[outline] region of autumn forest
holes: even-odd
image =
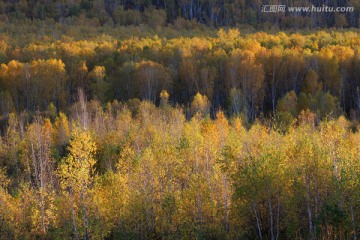
[[[262,4],[292,4],[296,6],[322,5],[323,1],[312,0],[286,1],[180,0],[135,1],[129,0],[6,0],[0,2],[0,239],[271,239],[360,239],[360,56],[359,1],[329,1],[334,6],[354,6],[355,12],[345,14],[331,13],[308,14],[260,13]]]

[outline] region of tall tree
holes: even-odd
[[[64,191],[64,194],[68,196],[71,202],[71,210],[73,229],[76,239],[80,239],[82,235],[84,239],[88,239],[92,236],[89,230],[89,206],[92,200],[91,189],[93,183],[95,171],[95,165],[96,161],[94,157],[96,150],[96,146],[89,133],[77,128],[72,133],[73,137],[70,141],[68,149],[69,155],[63,159],[58,172],[61,186]],[[82,224],[77,222],[78,214],[82,214]],[[82,234],[78,231],[83,231]]]

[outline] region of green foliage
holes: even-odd
[[[294,117],[298,116],[297,115],[297,101],[298,101],[296,93],[293,91],[289,92],[283,97],[283,98],[278,101],[277,106],[277,111],[280,112],[287,112],[289,113]]]

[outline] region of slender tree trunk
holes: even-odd
[[[76,222],[75,215],[74,203],[73,190],[70,190],[71,199],[72,215],[73,228],[76,240],[79,240],[79,234],[78,234]]]
[[[256,218],[257,228],[259,236],[259,239],[261,240],[263,239],[261,229],[259,216],[258,215],[257,205],[253,200],[253,210]]]
[[[271,91],[272,107],[273,115],[277,114],[275,112],[275,108],[276,94],[276,90],[275,79],[276,75],[275,62],[273,65],[273,72],[271,86]]]
[[[307,211],[308,217],[309,231],[311,235],[311,239],[315,238],[314,237],[313,234],[313,230],[314,228],[312,218],[313,218],[312,213],[310,202],[310,196],[309,191],[310,185],[309,187],[310,182],[309,177],[307,177],[306,182],[306,188],[307,186],[306,193],[306,199]]]
[[[350,202],[351,219],[353,227],[353,239],[355,240],[359,239],[357,237],[357,233],[356,224],[354,211],[352,202],[351,204]]]
[[[315,199],[314,210],[314,214],[313,219],[314,217],[313,230],[313,235],[316,240],[317,236],[316,235],[317,227],[316,223],[318,210],[319,198],[319,194],[317,182],[317,178],[315,177],[314,181],[315,189],[315,197],[314,201]]]
[[[44,155],[43,151],[42,142],[43,141],[39,140],[40,144],[39,152],[39,158],[40,176],[40,197],[41,209],[41,213],[42,227],[43,233],[46,233],[45,220],[45,208],[43,192],[44,190]],[[39,135],[41,138],[41,133]]]
[[[275,239],[274,236],[273,219],[272,202],[271,204],[270,188],[269,184],[268,182],[267,193],[268,203],[270,219],[270,228],[271,240],[274,240]]]
[[[312,236],[313,232],[313,228],[312,217],[312,213],[309,201],[309,197],[308,193],[306,194],[307,198],[307,209],[309,224],[309,230]]]
[[[280,195],[278,192],[277,207],[277,212],[276,227],[276,240],[279,238],[279,229],[280,213]]]
[[[335,146],[332,146],[333,150],[331,154],[333,162],[333,173],[336,180],[337,185],[339,193],[339,206],[340,210],[343,210],[343,200],[342,191],[340,183],[339,176],[338,163],[335,151]]]
[[[225,182],[225,194],[224,198],[225,210],[225,231],[228,232],[229,230],[229,213],[228,204],[229,206],[228,201],[228,185],[227,181],[226,176],[224,176]]]
[[[88,235],[87,231],[88,225],[87,213],[87,209],[85,203],[85,199],[84,186],[82,186],[81,192],[81,196],[83,208],[83,214],[84,230],[84,240],[88,240]]]
[[[42,193],[43,189],[42,187],[40,190],[40,196],[41,212],[41,219],[42,229],[44,234],[46,233],[45,220],[45,209],[44,205],[43,192]]]
[[[43,185],[42,160],[41,147],[40,147],[38,156],[37,158],[36,153],[33,142],[32,144],[31,142],[31,154],[34,171],[35,177],[35,185],[37,190],[39,191],[38,194],[41,216],[41,228],[44,234],[46,232],[45,227],[45,219],[44,221],[45,216],[44,211],[45,213],[44,207],[43,192]],[[39,172],[40,169],[40,174]]]

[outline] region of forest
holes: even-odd
[[[61,112],[57,115],[49,113],[48,117],[35,115],[31,123],[25,125],[24,115],[10,114],[6,132],[0,143],[0,156],[4,166],[0,172],[0,234],[2,239],[265,239],[357,239],[360,210],[360,144],[360,133],[352,129],[350,122],[343,117],[317,122],[316,115],[308,110],[303,112],[289,125],[278,124],[276,119],[262,122],[257,121],[250,126],[245,125],[239,115],[228,118],[220,110],[212,120],[206,112],[210,106],[206,97],[198,94],[191,105],[193,116],[188,121],[182,108],[169,106],[168,93],[162,92],[160,106],[156,107],[151,101],[131,100],[124,104],[114,101],[104,107],[96,100],[86,101],[84,93],[79,91],[79,101],[74,104],[68,116]]]
[[[314,0],[283,1],[211,0],[135,0],[0,0],[0,239],[272,239],[359,239],[360,224],[360,59],[359,2],[355,0],[325,1],[330,6],[353,6],[355,11],[344,14],[334,13],[261,13],[261,6],[265,4],[285,4],[289,6],[321,6],[325,2]]]
[[[75,25],[71,28],[55,23],[47,25],[40,20],[18,27],[17,23],[3,24],[3,29],[0,53],[0,114],[5,116],[13,111],[44,112],[53,105],[57,111],[65,112],[76,100],[79,87],[91,99],[105,103],[112,100],[125,101],[132,99],[148,100],[158,105],[160,101],[160,91],[165,90],[169,93],[171,104],[183,106],[186,111],[186,116],[190,118],[190,104],[197,93],[206,96],[210,104],[209,113],[213,117],[220,108],[228,115],[242,114],[247,122],[253,122],[256,118],[272,116],[279,111],[284,118],[294,118],[303,110],[309,109],[317,114],[319,120],[325,117],[344,114],[353,121],[360,117],[360,39],[358,30],[351,31],[337,30],[312,32],[303,34],[280,32],[274,33],[258,32],[241,34],[237,28],[213,30],[206,28],[202,29],[177,31],[170,27],[164,28],[160,36],[150,30],[146,30],[148,26],[111,28],[105,35],[107,28]],[[139,32],[139,36],[133,36],[133,32]]]
[[[177,25],[185,20],[188,20],[214,27],[226,26],[247,25],[257,29],[262,28],[268,29],[274,26],[281,29],[325,28],[330,27],[359,27],[360,3],[358,0],[272,0],[257,0],[253,1],[247,0],[60,0],[4,0],[0,2],[0,11],[4,19],[14,18],[19,19],[51,19],[62,23],[65,19],[83,17],[94,20],[101,25],[135,25],[148,24],[154,26],[163,26],[168,23]],[[288,11],[275,14],[267,14],[261,11],[263,5],[283,5],[289,7],[323,7],[324,5],[330,8],[343,7],[349,7],[354,9],[350,12],[294,12]]]

